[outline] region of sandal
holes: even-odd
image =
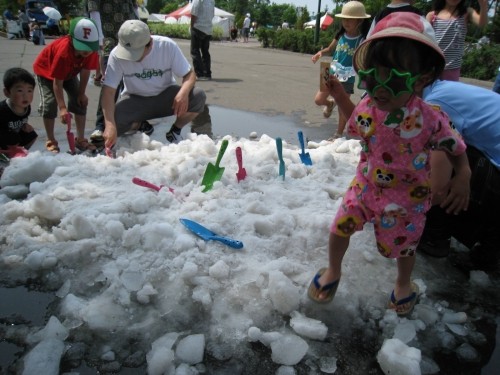
[[[394,310],[398,316],[404,316],[408,315],[412,312],[417,300],[419,289],[418,285],[411,281],[411,287],[412,293],[408,296],[399,300],[395,299],[394,289],[391,294],[389,303],[388,308]],[[404,305],[407,305],[406,308],[399,308]]]
[[[47,150],[53,153],[59,153],[60,151],[60,149],[58,145],[58,142],[54,140],[47,140],[45,145]]]
[[[96,146],[88,142],[89,141],[85,138],[80,139],[76,138],[75,138],[75,147],[79,149],[81,151],[94,151],[96,150]]]
[[[329,104],[326,105],[323,111],[323,115],[325,118],[329,118],[331,116],[332,112],[336,105],[335,101],[331,100],[328,100]]]
[[[321,268],[316,274],[310,284],[308,290],[308,297],[315,302],[324,304],[332,301],[336,293],[340,278],[326,285],[322,286],[318,283],[320,278],[327,269],[328,268]],[[319,294],[322,292],[327,292],[326,298],[319,298]]]
[[[101,86],[103,76],[102,75],[102,74],[98,75],[94,75],[93,78],[93,82],[95,86]]]

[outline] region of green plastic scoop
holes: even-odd
[[[208,164],[203,177],[201,184],[205,186],[202,192],[206,192],[212,189],[214,182],[221,180],[225,167],[219,167],[220,162],[228,146],[228,140],[223,140],[217,157],[215,165],[211,163]]]

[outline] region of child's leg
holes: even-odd
[[[85,130],[86,119],[86,115],[81,115],[75,114],[75,119],[77,135],[76,140],[76,146],[79,150],[84,151],[86,150],[93,151],[97,148],[93,145],[89,143],[84,134]]]
[[[328,99],[329,93],[327,92],[318,91],[315,96],[314,101],[316,105],[321,106],[321,105],[325,105],[325,106],[329,104],[329,100]]]
[[[55,119],[53,119],[43,118],[43,121],[47,136],[48,140],[52,141],[56,141],[54,131]]]
[[[337,131],[336,136],[341,137],[343,135],[347,122],[348,119],[344,116],[342,112],[339,107],[338,111],[339,115],[339,120],[338,127]],[[351,95],[349,93],[349,99]]]
[[[401,257],[397,259],[397,266],[398,272],[396,281],[394,289],[394,295],[397,301],[406,298],[412,294],[411,283],[411,277],[414,266],[416,260],[416,256]],[[398,306],[398,310],[404,310],[407,308],[407,304],[403,304]]]
[[[86,117],[85,115],[81,115],[75,114],[75,121],[76,125],[77,137],[78,139],[82,139],[85,138],[85,133],[84,135],[85,129]]]
[[[334,233],[330,233],[329,238],[329,261],[328,268],[322,275],[319,280],[320,285],[326,285],[336,280],[340,279],[341,275],[341,267],[344,256],[348,248],[350,240],[350,237],[342,237]],[[320,293],[320,298],[324,297]]]

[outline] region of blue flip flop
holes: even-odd
[[[411,281],[411,287],[412,293],[408,296],[399,300],[396,299],[394,292],[394,289],[391,293],[389,305],[389,309],[395,310],[398,316],[405,316],[411,313],[416,303],[419,291],[418,285]],[[398,306],[408,304],[407,308],[401,311],[397,311]]]
[[[328,303],[332,301],[336,293],[340,279],[332,282],[326,285],[322,286],[319,284],[319,280],[322,275],[328,268],[321,268],[316,274],[310,284],[308,290],[308,297],[312,300],[318,303]],[[326,297],[321,299],[318,297],[321,292],[327,292]]]

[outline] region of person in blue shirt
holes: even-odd
[[[8,21],[16,20],[12,12],[12,8],[9,6],[8,6],[3,13],[3,17]]]
[[[498,73],[492,90],[498,94],[500,94],[500,66],[498,69]]]
[[[464,263],[468,268],[489,271],[497,270],[500,251],[500,140],[500,95],[491,90],[455,81],[438,81],[424,89],[422,96],[426,102],[438,106],[447,113],[456,129],[462,136],[467,146],[467,153],[471,170],[471,191],[469,208],[458,215],[451,214],[439,206],[439,201],[448,194],[447,184],[452,172],[451,166],[441,152],[433,152],[431,159],[433,203],[436,203],[427,214],[427,219],[424,231],[418,250],[435,257],[447,257],[450,253],[450,237],[453,237],[470,249],[470,258]]]
[[[58,23],[56,20],[49,18],[48,17],[46,24],[47,30],[47,34],[53,36],[60,36],[60,32],[59,28]]]

